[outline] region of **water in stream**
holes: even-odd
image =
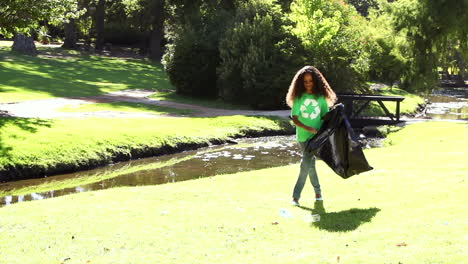
[[[37,200],[61,196],[72,193],[91,191],[123,186],[134,186],[153,185],[212,176],[286,165],[300,162],[300,154],[294,136],[277,136],[272,137],[241,139],[237,145],[231,145],[215,146],[194,151],[124,162],[105,167],[87,171],[55,176],[47,178],[27,180],[4,183],[0,183],[0,206],[26,201]],[[14,191],[23,195],[8,195]]]
[[[432,94],[428,97],[429,103],[427,106],[427,116],[428,116],[434,119],[440,119],[463,120],[468,120],[468,88],[445,88],[443,89],[434,90]]]

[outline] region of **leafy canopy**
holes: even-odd
[[[43,0],[39,1],[33,0],[2,0],[2,5],[0,5],[0,29],[0,33],[10,38],[15,32],[29,34],[30,30],[38,27],[38,22],[46,20],[53,24],[58,24],[66,22],[71,18],[76,18],[83,14],[85,10],[78,10],[77,0]]]

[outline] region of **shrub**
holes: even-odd
[[[224,29],[225,12],[213,10],[200,10],[186,17],[183,24],[179,21],[169,26],[169,30],[166,37],[170,42],[167,46],[166,52],[163,58],[163,63],[170,80],[175,87],[178,94],[199,97],[216,97],[218,93],[216,85],[217,78],[216,69],[219,64],[219,54],[218,47],[219,40]]]
[[[293,33],[300,39],[305,50],[303,57],[304,64],[314,65],[322,71],[334,90],[339,92],[350,91],[365,90],[367,86],[365,84],[369,67],[367,55],[363,50],[362,25],[366,23],[365,18],[358,14],[355,8],[339,0],[293,0],[291,7],[291,12],[289,16],[294,23]]]
[[[145,35],[137,29],[133,28],[128,25],[124,23],[116,22],[112,22],[108,23],[105,23],[104,36],[105,42],[120,45],[133,45],[145,40]]]
[[[236,11],[236,15],[231,21],[225,34],[219,45],[220,57],[221,61],[217,70],[219,79],[218,80],[219,94],[222,99],[232,102],[246,104],[258,109],[269,109],[281,107],[285,107],[284,98],[293,75],[300,65],[294,58],[297,47],[299,43],[286,28],[292,24],[282,14],[281,7],[271,0],[254,0],[244,3],[240,3]]]

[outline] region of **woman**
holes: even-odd
[[[292,108],[291,115],[296,128],[296,136],[302,152],[302,158],[300,167],[300,171],[293,193],[293,205],[299,206],[299,200],[308,174],[315,192],[316,200],[323,200],[320,186],[315,166],[316,157],[311,154],[304,151],[307,140],[315,136],[320,129],[322,122],[321,118],[329,111],[329,107],[333,106],[336,100],[336,95],[324,77],[319,70],[312,66],[305,66],[296,73],[292,81],[287,94],[286,99],[287,104]]]

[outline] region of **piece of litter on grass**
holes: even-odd
[[[280,223],[278,222],[272,222],[272,225],[278,225]]]
[[[239,207],[236,209],[240,212],[245,212],[245,209],[240,207]]]
[[[401,247],[404,247],[409,246],[404,242],[400,243],[395,246]]]
[[[293,216],[293,214],[289,211],[283,208],[282,207],[279,211],[280,215],[281,216],[285,218],[292,218]]]

